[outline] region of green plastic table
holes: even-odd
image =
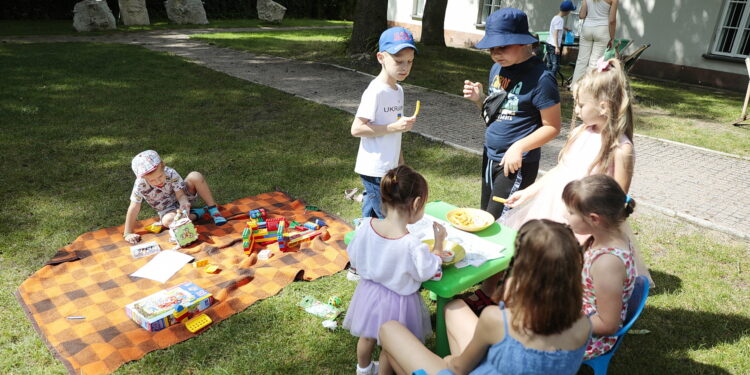
[[[442,357],[450,354],[444,317],[444,309],[446,304],[456,295],[491,276],[506,269],[515,250],[514,245],[516,231],[511,228],[503,226],[494,222],[491,226],[474,234],[491,242],[502,245],[506,248],[503,257],[488,261],[478,267],[468,266],[460,269],[453,266],[443,268],[443,277],[438,281],[426,281],[421,285],[437,295],[436,330],[436,354]],[[443,220],[447,220],[446,215],[449,211],[458,207],[451,204],[440,201],[426,203],[425,213],[433,217]],[[345,243],[348,244],[354,236],[354,232],[350,232],[345,237]]]

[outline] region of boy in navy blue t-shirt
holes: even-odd
[[[561,121],[559,92],[555,78],[546,68],[544,62],[532,54],[530,45],[538,40],[529,34],[526,14],[516,8],[501,8],[490,15],[486,21],[485,36],[475,47],[490,50],[494,64],[490,71],[488,93],[490,97],[504,89],[508,94],[497,111],[496,117],[487,127],[485,136],[482,173],[482,190],[480,208],[491,213],[496,218],[500,218],[505,206],[492,200],[493,196],[507,198],[515,191],[534,183],[538,172],[541,146],[559,134]],[[464,97],[475,103],[481,110],[484,106],[485,97],[481,83],[465,81],[463,92]]]

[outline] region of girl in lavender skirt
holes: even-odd
[[[400,322],[422,341],[432,333],[429,313],[418,291],[422,282],[430,279],[440,271],[443,242],[446,236],[446,229],[438,224],[433,225],[435,244],[432,251],[415,236],[409,233],[406,226],[420,220],[424,214],[424,206],[428,196],[428,187],[425,178],[410,167],[403,165],[389,171],[382,179],[380,186],[385,219],[366,218],[359,227],[347,250],[352,267],[356,269],[361,278],[350,303],[343,327],[359,338],[357,346],[357,374],[377,374],[379,363],[371,361],[375,343],[379,344],[378,331],[382,324],[393,319]]]

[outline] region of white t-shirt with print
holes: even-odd
[[[145,199],[148,204],[154,208],[157,212],[169,208],[177,202],[176,193],[177,190],[184,190],[185,185],[181,176],[172,168],[165,166],[164,171],[166,178],[165,186],[159,187],[151,186],[143,177],[137,178],[134,184],[130,199],[133,202],[140,203]]]
[[[389,170],[398,166],[401,147],[402,132],[375,137],[361,137],[355,168],[355,172],[361,175],[376,177],[383,177]],[[402,116],[404,96],[402,87],[397,84],[395,89],[391,88],[387,83],[374,79],[363,93],[356,117],[369,119],[372,125],[379,126],[385,126],[398,120]]]
[[[553,46],[561,47],[562,43],[562,39],[564,32],[563,33],[564,24],[564,20],[561,16],[557,15],[553,17],[550,23],[549,35],[546,42],[547,43]],[[558,32],[557,39],[558,39],[555,45],[554,38],[554,32],[556,29]]]

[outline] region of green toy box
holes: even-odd
[[[129,304],[124,308],[127,316],[148,331],[156,332],[176,323],[176,321],[173,315],[174,309],[177,305],[181,305],[185,306],[189,313],[196,313],[204,310],[211,306],[213,302],[212,294],[203,289],[191,282],[186,282],[177,286],[160,291],[142,299]]]

